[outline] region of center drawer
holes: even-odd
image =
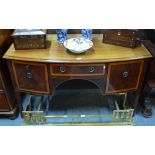
[[[58,76],[89,76],[93,75],[91,76],[100,75],[104,75],[105,71],[105,65],[103,64],[76,64],[78,65],[72,64],[51,64],[50,68],[51,72],[51,75]]]

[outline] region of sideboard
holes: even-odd
[[[0,30],[0,116],[3,116],[11,118],[11,119],[16,118],[17,110],[17,105],[15,101],[15,95],[13,87],[9,73],[9,72],[6,60],[4,59],[2,59],[2,57],[9,47],[11,45],[12,41],[11,37],[12,31],[13,30],[1,29]]]
[[[107,95],[119,93],[134,92],[134,99],[131,104],[134,109],[136,109],[138,105],[138,102],[142,84],[144,79],[145,72],[147,68],[149,62],[152,56],[148,49],[142,44],[135,48],[129,48],[113,45],[102,43],[103,34],[93,34],[92,39],[94,46],[89,50],[82,54],[77,55],[70,52],[62,45],[56,42],[56,35],[48,35],[49,40],[51,41],[51,45],[46,49],[20,50],[15,50],[14,46],[12,45],[5,54],[3,58],[7,59],[8,64],[10,73],[12,79],[16,94],[20,111],[21,112],[23,108],[21,102],[20,93],[23,92],[33,94],[43,94],[52,95],[56,88],[61,84],[69,80],[80,79],[88,81],[96,85],[100,90],[103,95]],[[75,37],[79,37],[79,34],[70,34],[68,38]]]

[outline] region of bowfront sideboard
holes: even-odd
[[[129,48],[113,45],[102,43],[102,34],[93,34],[92,39],[94,46],[89,50],[82,54],[77,55],[70,52],[62,45],[56,42],[56,35],[49,35],[48,37],[51,41],[50,47],[46,49],[20,50],[15,50],[13,44],[9,49],[4,56],[8,63],[10,74],[14,85],[19,107],[22,112],[22,106],[20,97],[20,93],[23,92],[33,94],[43,94],[52,95],[56,88],[61,84],[69,80],[80,79],[88,81],[96,85],[100,90],[103,95],[109,95],[119,93],[134,92],[134,99],[131,104],[135,110],[137,106],[142,84],[144,79],[145,72],[147,68],[148,63],[152,57],[152,56],[148,49],[142,44],[135,48]],[[76,35],[69,35],[69,38],[74,37],[80,37],[77,33]]]

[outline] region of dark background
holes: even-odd
[[[69,34],[77,34],[81,33],[81,29],[68,29],[67,32]],[[103,30],[105,29],[93,29],[93,33],[95,34],[99,34],[103,33]],[[48,32],[50,34],[56,33],[56,30],[54,29],[48,29],[47,33]]]
[[[151,40],[155,45],[155,29],[136,29],[138,30],[138,34],[141,40],[142,38],[143,40],[146,39]],[[81,29],[68,29],[67,32],[69,34],[77,34],[81,33]],[[105,29],[93,29],[93,32],[91,33],[98,34],[102,34],[104,30]],[[49,34],[55,34],[56,32],[56,30],[54,29],[48,29],[47,32]]]

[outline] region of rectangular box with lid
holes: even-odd
[[[120,45],[121,46],[133,48],[137,46],[138,44],[138,40],[137,42],[138,36],[138,32],[137,30],[125,29],[106,29],[108,30],[104,30],[103,35],[103,42],[106,43],[117,45]]]
[[[13,33],[12,35],[13,39],[14,46],[16,50],[29,49],[41,49],[46,48],[46,30],[42,29],[16,29]]]

